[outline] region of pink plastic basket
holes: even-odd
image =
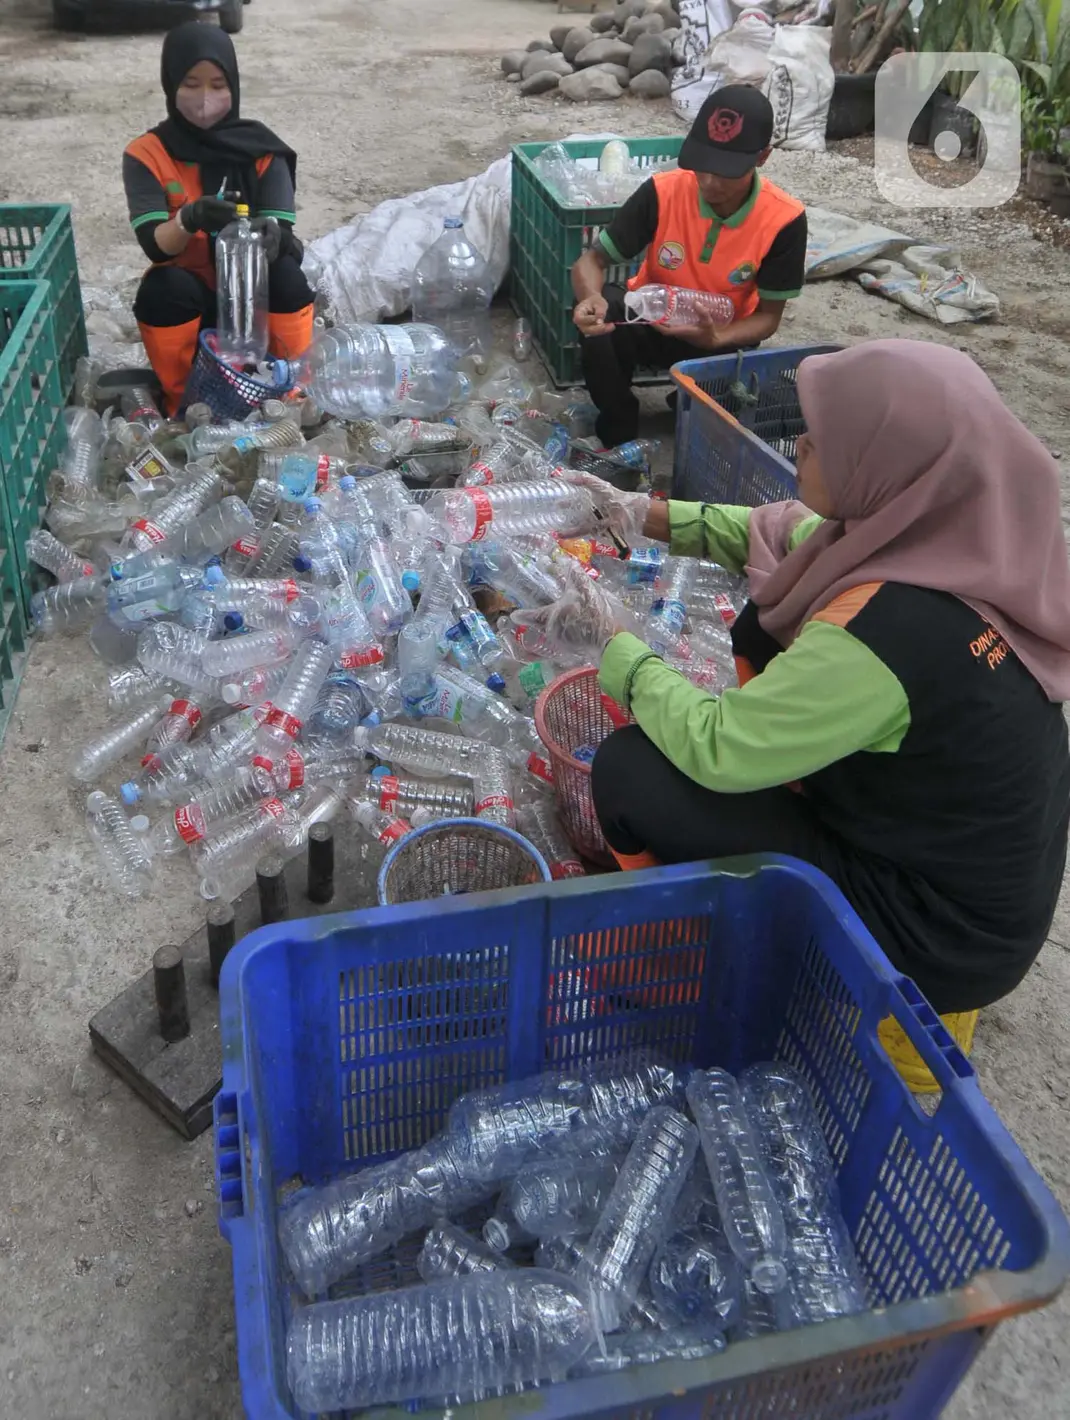
[[[596,864],[611,866],[614,861],[600,829],[592,798],[590,761],[575,756],[595,749],[615,728],[632,722],[631,717],[599,690],[597,669],[583,668],[564,673],[542,691],[535,706],[535,722],[538,733],[549,753],[559,814],[568,836],[581,855]]]

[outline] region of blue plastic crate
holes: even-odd
[[[214,1111],[221,1229],[232,1244],[239,1365],[247,1417],[269,1420],[295,1416],[285,1380],[285,1331],[293,1302],[276,1242],[276,1206],[295,1181],[314,1183],[420,1144],[443,1125],[449,1104],[464,1091],[645,1046],[680,1062],[740,1068],[771,1056],[796,1064],[810,1082],[838,1173],[845,1215],[858,1249],[875,1311],[794,1332],[740,1343],[711,1358],[641,1367],[484,1403],[464,1413],[492,1420],[538,1414],[550,1420],[616,1415],[651,1420],[926,1420],[941,1410],[999,1319],[1050,1301],[1065,1281],[1070,1261],[1070,1232],[1058,1206],[983,1098],[969,1064],[911,982],[894,971],[837,890],[817,871],[786,858],[688,865],[284,923],[254,932],[228,956],[220,982],[224,1080]],[[900,1022],[944,1090],[934,1116],[921,1110],[878,1044],[878,1023],[890,1013]],[[412,1239],[365,1269],[356,1284],[367,1291],[416,1281]]]
[[[795,379],[798,367],[805,356],[831,352],[842,347],[828,345],[751,351],[681,362],[671,370],[678,389],[672,498],[752,506],[795,498],[794,458],[797,435],[804,430]]]

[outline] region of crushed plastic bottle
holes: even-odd
[[[435,1226],[428,1231],[416,1263],[417,1271],[425,1282],[446,1278],[507,1269],[515,1264],[455,1224],[444,1223]]]

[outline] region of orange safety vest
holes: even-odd
[[[724,220],[713,214],[700,197],[696,173],[682,169],[654,175],[658,199],[658,228],[637,274],[627,282],[630,290],[649,284],[668,285],[726,295],[733,302],[737,320],[752,314],[759,304],[757,273],[777,234],[806,209],[803,204],[757,173],[753,192],[740,211]]]
[[[148,132],[129,143],[126,152],[140,162],[158,179],[166,194],[169,218],[174,218],[182,206],[204,195],[199,164],[178,162],[155,134]],[[213,290],[216,283],[215,263],[209,238],[206,233],[195,233],[184,251],[162,264],[171,264],[191,270]],[[273,155],[269,154],[256,160],[256,176],[262,177],[272,162]]]

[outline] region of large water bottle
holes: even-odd
[[[734,1078],[723,1069],[696,1071],[687,1085],[687,1100],[698,1126],[722,1224],[730,1245],[757,1290],[771,1295],[784,1290],[789,1280],[786,1265],[787,1241],[783,1216]]]
[[[674,286],[648,285],[626,292],[624,299],[627,322],[643,322],[667,327],[682,326],[694,326],[705,320],[710,320],[717,326],[731,324],[735,315],[734,306],[729,298],[719,294]]]
[[[598,1330],[580,1289],[565,1276],[529,1269],[489,1272],[445,1279],[415,1287],[318,1304],[296,1311],[287,1334],[287,1378],[299,1409],[318,1413],[414,1400],[473,1400],[498,1390],[562,1379],[598,1342]]]
[[[441,414],[460,394],[463,386],[455,370],[455,357],[447,337],[434,326],[355,324],[335,327],[319,334],[310,351],[310,390],[317,403],[326,411],[348,420],[396,415],[425,416]]]
[[[486,538],[544,532],[576,533],[584,528],[592,516],[591,498],[586,490],[561,480],[544,480],[478,488],[457,488],[435,493],[427,504],[427,512],[437,526],[440,540],[461,545]]]
[[[698,1135],[694,1126],[679,1112],[660,1105],[649,1112],[641,1125],[614,1186],[584,1249],[576,1276],[591,1286],[602,1326],[607,1331],[615,1330],[635,1299],[655,1251],[672,1217],[673,1209],[698,1149]]]
[[[241,816],[273,796],[275,787],[272,775],[261,767],[252,766],[240,769],[234,778],[210,791],[204,792],[163,819],[150,831],[150,844],[155,852],[168,856],[180,852],[189,845],[203,840],[211,830]]]
[[[236,220],[226,226],[216,239],[217,313],[217,351],[221,358],[238,369],[256,367],[266,358],[269,341],[268,318],[269,306],[268,283],[268,263],[262,236],[251,228],[249,206],[238,204]]]
[[[459,360],[471,357],[483,362],[489,355],[492,343],[489,314],[493,288],[485,259],[467,238],[461,217],[446,217],[442,234],[417,262],[413,274],[412,311],[414,320],[436,326],[446,334]]]

